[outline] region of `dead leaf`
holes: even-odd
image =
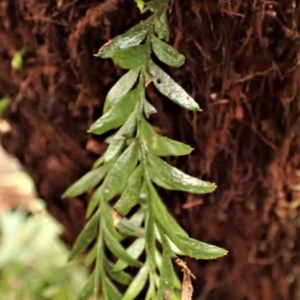
[[[182,289],[181,296],[181,300],[192,300],[193,290],[193,288],[191,278],[195,279],[196,278],[194,274],[189,269],[184,261],[178,258],[176,258],[175,261],[180,267],[182,267],[183,276]]]
[[[191,280],[191,274],[184,269],[182,270],[184,274],[183,277],[182,288],[181,299],[184,300],[192,300],[193,290],[193,288]]]

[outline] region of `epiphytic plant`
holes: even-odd
[[[198,104],[168,75],[152,59],[154,55],[161,62],[172,67],[181,67],[186,58],[166,42],[169,36],[169,29],[167,19],[167,11],[170,0],[153,0],[143,4],[143,10],[149,9],[153,15],[107,43],[98,52],[97,57],[112,59],[115,64],[129,71],[111,88],[106,97],[102,116],[91,125],[89,132],[96,134],[102,134],[116,128],[120,128],[109,140],[109,146],[105,153],[95,163],[93,169],[71,186],[65,193],[65,197],[77,196],[96,186],[95,192],[90,200],[87,211],[88,222],[75,243],[70,260],[88,248],[88,253],[85,259],[87,264],[94,264],[94,271],[77,300],[86,300],[93,294],[96,300],[100,288],[103,300],[132,300],[145,291],[144,299],[180,299],[180,288],[182,299],[191,299],[190,283],[188,279],[191,274],[182,261],[176,256],[186,256],[198,259],[214,259],[226,254],[226,250],[191,239],[169,213],[157,192],[154,184],[165,189],[201,194],[212,192],[216,188],[215,184],[203,181],[188,175],[165,162],[161,157],[187,155],[192,151],[192,147],[159,135],[148,122],[149,116],[157,111],[148,101],[146,90],[148,85],[153,84],[161,94],[187,110],[200,111]],[[178,279],[173,267],[173,260],[184,269],[183,287]]]

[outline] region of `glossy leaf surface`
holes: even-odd
[[[122,195],[115,205],[114,208],[123,216],[127,215],[132,208],[132,207],[138,203],[140,193],[142,185],[142,169],[139,165],[136,169],[131,175],[127,183],[127,186]]]
[[[173,287],[174,277],[174,271],[172,263],[171,258],[173,255],[167,240],[163,235],[162,237],[162,245],[163,249],[162,262],[160,274],[159,288],[157,294],[157,299],[171,299],[171,296],[173,291],[174,285]]]
[[[101,216],[105,224],[105,226],[110,233],[113,237],[115,239],[118,241],[122,238],[121,237],[119,233],[117,231],[114,225],[115,225],[114,223],[112,211],[110,207],[106,202],[102,201],[101,202],[100,210],[101,212]]]
[[[143,222],[145,217],[145,213],[143,209],[144,208],[140,208],[133,214],[134,215],[129,218],[131,219],[129,219],[132,224],[137,227],[140,227],[142,223]]]
[[[123,97],[105,114],[93,123],[88,131],[95,134],[102,134],[110,130],[118,127],[124,124],[133,111],[136,104],[138,100],[139,95],[139,91],[140,90],[136,89],[131,91]]]
[[[77,239],[73,247],[68,259],[69,261],[71,260],[81,252],[86,249],[89,244],[94,240],[97,234],[99,222],[99,213],[96,213],[88,222],[83,229]]]
[[[129,286],[124,295],[122,299],[123,300],[133,300],[137,297],[144,287],[147,281],[149,270],[149,268],[147,264],[144,264],[137,274],[134,279]]]
[[[123,299],[121,294],[117,288],[108,277],[105,277],[105,283],[108,295],[110,299],[119,300]]]
[[[102,284],[102,291],[103,299],[107,298],[106,295],[106,291],[105,287],[102,283],[103,283],[103,280],[106,275],[104,269],[104,265],[103,260],[104,256],[105,258],[104,251],[103,230],[101,229],[101,225],[100,228],[96,243],[97,244],[96,249],[97,254],[96,257],[96,263],[94,271],[94,287],[93,294],[94,298],[97,298],[99,292],[99,288]]]
[[[102,166],[96,169],[93,169],[87,173],[77,181],[70,187],[67,190],[63,195],[64,199],[66,197],[75,197],[84,193],[92,188],[98,184],[104,177],[107,171],[107,170],[106,166]]]
[[[182,235],[181,231],[177,231],[174,223],[170,222],[166,212],[163,205],[151,183],[149,186],[149,192],[153,205],[155,217],[156,222],[162,230],[174,243],[182,252],[185,255],[199,259],[211,259],[220,257],[226,255],[227,251],[221,248],[204,243],[198,241],[188,237],[186,233]]]
[[[184,191],[192,193],[201,194],[209,193],[215,190],[216,186],[215,184],[200,180],[200,179],[190,176],[184,173],[178,169],[170,165],[161,159],[156,156],[149,154],[148,156],[149,170],[151,178],[155,183],[167,189],[175,190]]]
[[[170,33],[169,26],[168,24],[166,11],[165,11],[158,17],[160,18],[156,18],[154,26],[155,30],[156,35],[157,33],[158,38],[163,40],[164,39],[167,41],[169,41]]]
[[[114,265],[114,263],[110,262],[108,259],[104,261],[104,266],[106,271],[112,279],[121,284],[125,285],[129,285],[133,278],[131,275],[123,271],[119,271],[117,272],[113,271]]]
[[[153,207],[153,211],[156,223],[165,224],[165,228],[167,228],[168,233],[170,230],[172,234],[176,232],[177,234],[187,236],[187,234],[178,224],[169,213],[166,208],[156,191],[152,184],[153,183],[148,183],[149,194],[149,198],[152,203]]]
[[[104,236],[105,242],[110,251],[117,257],[128,264],[129,266],[140,267],[141,263],[139,262],[126,252],[122,245],[117,241],[111,233],[106,226],[106,225],[103,221],[101,224],[103,227]]]
[[[184,64],[185,60],[185,56],[181,54],[175,49],[174,48],[153,35],[151,36],[152,42],[152,47],[153,51],[159,60],[168,65],[174,67],[180,67]]]
[[[108,202],[113,197],[119,192],[121,191],[125,184],[128,178],[128,173],[130,174],[134,169],[138,161],[138,145],[136,141],[130,145],[118,159],[113,166],[109,171],[102,185],[103,195],[103,199]]]
[[[150,54],[148,50],[146,45],[142,45],[138,46],[132,47],[129,48],[116,50],[112,55],[112,58],[114,62],[115,63],[124,69],[135,69],[141,67],[146,64],[148,58]]]
[[[152,106],[145,98],[144,101],[144,113],[147,119],[148,118],[153,114],[156,114],[157,112],[157,111],[154,106]]]
[[[198,105],[193,98],[188,95],[184,89],[180,86],[168,75],[160,68],[152,62],[150,64],[150,71],[154,78],[153,82],[155,86],[161,93],[174,102],[179,105],[189,110],[200,111],[199,105]]]
[[[130,253],[131,257],[132,257],[135,259],[139,258],[142,253],[145,246],[145,238],[143,237],[136,239],[126,250],[127,253]],[[126,263],[126,262],[119,258],[113,269],[114,272],[116,272],[124,270],[129,264]]]
[[[93,213],[97,207],[99,203],[103,193],[102,190],[102,186],[99,186],[94,193],[90,200],[88,204],[87,212],[86,213],[86,217],[89,218]]]
[[[130,220],[126,218],[122,218],[119,223],[118,222],[117,228],[121,234],[125,235],[126,237],[133,236],[139,237],[144,235],[144,230],[138,226],[136,225]]]
[[[140,68],[136,68],[129,71],[118,80],[112,88],[111,88],[106,97],[103,112],[103,114],[107,113],[114,105],[117,102],[131,90],[137,80],[140,70]]]
[[[145,237],[146,241],[146,245],[145,243],[146,249],[146,253],[149,265],[149,267],[151,271],[151,273],[155,272],[156,268],[155,259],[155,249],[156,247],[155,242],[156,242],[154,224],[154,219],[150,208],[149,214],[148,215],[148,219],[145,227],[146,227]]]
[[[143,142],[149,150],[153,154],[157,156],[174,156],[187,155],[194,149],[187,145],[162,136],[155,131],[149,123],[144,120],[140,121],[140,129]]]
[[[140,23],[136,25],[123,34],[116,37],[111,41],[105,44],[99,51],[95,56],[103,58],[107,58],[111,57],[115,50],[120,49],[125,49],[129,47],[135,46],[141,43],[144,39],[150,27],[148,23],[146,22],[140,22]]]
[[[103,157],[104,161],[109,161],[115,157],[121,150],[124,145],[126,138],[130,138],[134,135],[136,127],[136,115],[134,111],[122,127],[120,129],[114,136],[108,148]]]
[[[168,40],[169,34],[167,15],[170,0],[151,0],[149,1],[136,1],[141,8],[146,8],[153,14],[144,21],[104,45],[96,56],[104,58],[111,58],[119,67],[129,70],[109,91],[104,104],[103,116],[94,122],[88,132],[99,134],[121,127],[118,131],[110,133],[104,141],[109,144],[107,150],[95,164],[94,169],[70,188],[66,194],[76,195],[98,185],[104,179],[101,185],[96,190],[90,200],[87,211],[88,216],[94,214],[76,243],[73,257],[91,245],[91,237],[98,237],[94,246],[90,250],[86,260],[89,264],[96,263],[92,285],[87,289],[89,297],[92,289],[95,300],[101,289],[101,300],[136,300],[142,291],[145,300],[179,300],[178,291],[181,285],[174,271],[172,260],[175,254],[204,259],[216,258],[226,254],[226,250],[191,239],[170,214],[157,192],[153,183],[167,189],[200,194],[211,192],[216,188],[215,184],[203,181],[188,175],[159,158],[161,156],[177,156],[189,154],[193,149],[189,146],[158,134],[145,119],[157,112],[146,98],[146,88],[152,82],[160,93],[175,103],[189,110],[200,111],[199,106],[193,98],[165,72],[151,60],[151,55],[155,55],[158,60],[172,67],[181,67],[186,58],[163,40]],[[138,267],[135,278],[124,270],[132,267]],[[98,170],[106,169],[101,179],[95,177]],[[127,290],[123,289],[119,284],[128,286]],[[150,285],[144,291],[147,281]],[[120,290],[126,290],[122,297]],[[147,97],[153,96],[149,91]],[[98,222],[93,223],[96,217]]]
[[[227,251],[221,248],[208,244],[199,241],[188,237],[182,236],[180,236],[181,242],[184,247],[184,249],[188,249],[188,251],[187,255],[188,255],[197,259],[215,259],[223,256],[227,254]]]

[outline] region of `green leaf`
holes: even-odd
[[[114,239],[119,240],[121,239],[121,237],[116,230],[116,229],[114,226],[113,216],[112,215],[110,206],[105,202],[101,201],[101,205],[100,208],[102,220],[104,222],[107,229],[113,237]]]
[[[155,282],[151,272],[149,275],[149,285],[147,289],[147,293],[145,299],[146,300],[151,300],[156,299],[156,295]]]
[[[140,227],[143,221],[144,221],[145,215],[143,208],[142,207],[138,209],[130,218],[131,219],[129,219],[132,224],[137,227]]]
[[[93,169],[87,173],[66,190],[62,197],[64,198],[69,197],[75,197],[84,193],[92,188],[98,184],[104,177],[107,171],[107,167],[106,166],[102,166],[96,169]]]
[[[136,226],[141,226],[141,225],[143,222],[145,218],[145,212],[143,208],[141,207],[132,215],[133,216],[129,218],[130,222]]]
[[[3,97],[5,98],[0,99],[0,119],[1,119],[5,111],[9,106],[11,103],[11,99],[7,97]]]
[[[125,235],[125,237],[132,236],[134,236],[139,237],[144,235],[144,229],[137,226],[128,219],[126,218],[122,218],[118,224],[117,227],[121,234]]]
[[[126,253],[130,253],[130,256],[135,259],[139,258],[143,251],[145,246],[145,238],[143,237],[139,237],[141,238],[137,238],[126,250]],[[119,258],[115,265],[113,269],[113,272],[118,272],[123,270],[128,267],[129,264],[124,261],[120,258]]]
[[[160,271],[158,272],[161,272],[162,262],[162,255],[158,249],[156,249],[155,254],[155,258],[158,270]],[[162,241],[160,237],[160,241],[162,244]],[[161,238],[161,233],[160,236]]]
[[[147,281],[148,276],[149,272],[149,268],[147,263],[145,263],[139,271],[137,275],[136,275],[134,279],[129,286],[124,295],[122,299],[123,300],[132,300],[136,299],[136,298],[143,289]]]
[[[180,290],[182,285],[181,286],[181,282],[175,272],[174,268],[172,268],[172,288]],[[174,244],[170,239],[163,234],[162,233],[162,238],[163,240],[168,242],[168,248],[169,258],[174,257],[174,258],[177,257],[173,254],[176,253],[173,251],[171,243],[173,243],[174,246]],[[155,253],[156,255],[156,263],[160,274],[162,273],[162,269],[163,261],[162,255],[157,249]],[[171,299],[175,298],[173,297],[175,293],[174,289],[172,295]],[[168,275],[171,276],[171,274]]]
[[[166,11],[165,11],[158,17],[160,18],[155,18],[154,25],[155,28],[155,32],[159,38],[159,39],[163,40],[164,39],[169,42],[170,32],[167,17]]]
[[[104,250],[103,231],[101,227],[100,228],[98,236],[98,237],[96,242],[97,246],[96,264],[94,274],[95,274],[94,281],[94,287],[93,294],[95,299],[97,299],[98,298],[99,288],[101,284],[102,282],[103,284],[103,279],[106,275],[104,269],[103,261],[105,260]],[[103,299],[107,299],[105,286],[102,284],[102,293]],[[101,220],[100,223],[101,225]]]
[[[107,163],[109,161],[118,154],[124,145],[126,139],[131,137],[134,135],[136,128],[136,114],[134,111],[124,124],[120,129],[114,136],[107,150],[104,155],[104,159]]]
[[[106,286],[106,287],[108,294],[109,298],[115,300],[120,300],[122,299],[122,295],[121,294],[114,284],[111,281],[108,277],[105,277],[104,279],[104,283]]]
[[[144,8],[146,4],[143,0],[133,0],[135,1],[138,8],[139,8],[140,12],[144,12]]]
[[[140,193],[142,185],[142,174],[143,174],[141,166],[138,166],[130,176],[127,183],[127,186],[122,195],[115,205],[114,207],[122,216],[126,216],[132,208],[134,206],[138,203]]]
[[[154,273],[156,269],[155,256],[155,251],[156,247],[155,242],[156,242],[154,226],[154,220],[152,215],[151,208],[150,209],[146,223],[145,227],[146,229],[145,236],[146,242],[145,247],[146,245],[146,253],[147,259],[149,263],[149,268],[150,266],[151,273]]]
[[[153,206],[153,210],[155,221],[155,223],[159,229],[160,235],[164,233],[165,234],[169,237],[176,246],[178,248],[180,247],[177,245],[180,245],[182,250],[182,245],[181,241],[179,237],[183,235],[187,236],[186,232],[177,224],[175,220],[172,220],[171,216],[170,216],[161,200],[153,186],[151,182],[148,183],[149,193],[149,198]],[[184,254],[189,250],[185,249]]]
[[[172,272],[173,273],[168,275],[170,276],[172,275],[172,285],[173,291],[171,299],[174,299],[179,298],[179,300],[181,299],[181,297],[177,297],[175,291],[181,289],[181,282],[175,272],[174,268],[172,268]],[[165,272],[161,269],[166,267],[164,266],[163,265],[163,261],[162,254],[157,250],[156,249],[155,254],[156,263],[160,274],[163,272]],[[163,234],[163,240],[168,242],[168,249],[166,249],[163,247],[165,250],[168,250],[168,255],[167,253],[165,254],[169,256],[169,258],[173,257],[175,258],[174,252],[170,243],[173,243],[168,237]],[[171,262],[173,261],[171,260],[170,260]]]
[[[111,233],[106,226],[105,222],[102,221],[101,224],[104,234],[104,239],[107,246],[114,255],[119,258],[125,262],[130,266],[139,267],[141,266],[141,263],[128,254],[120,243],[115,238]]]
[[[117,102],[130,91],[137,80],[137,79],[139,75],[140,69],[139,67],[135,69],[133,69],[128,72],[118,80],[112,88],[111,88],[106,97],[103,112],[103,114],[107,113],[115,104]]]
[[[150,71],[154,78],[154,84],[157,89],[164,95],[171,100],[177,104],[189,110],[197,111],[201,111],[198,105],[193,98],[188,95],[184,89],[180,86],[169,76],[160,68],[151,61],[149,65],[150,67]]]
[[[184,64],[185,60],[185,56],[181,54],[174,48],[153,35],[152,34],[151,40],[152,38],[152,47],[153,51],[159,60],[168,65],[174,67],[180,67]]]
[[[95,238],[97,234],[99,221],[99,213],[95,213],[85,226],[79,235],[72,249],[68,259],[69,261],[71,260],[81,252],[86,249],[89,245]]]
[[[111,298],[109,298],[107,288],[105,284],[103,284],[102,287],[101,300],[111,300]],[[95,295],[94,298],[91,299],[97,299],[99,298],[95,298]]]
[[[139,125],[140,131],[142,138],[143,142],[151,153],[157,156],[174,156],[187,155],[194,149],[189,146],[180,142],[175,141],[166,137],[164,137],[155,132],[151,125],[147,121],[142,120]]]
[[[77,300],[88,300],[92,296],[94,287],[95,274],[93,273],[90,277],[88,281],[83,288],[77,298]]]
[[[141,46],[136,46],[124,49],[115,50],[112,55],[112,58],[115,64],[119,65],[121,68],[126,69],[135,69],[143,66],[146,65],[147,60],[150,54],[147,45],[139,45]]]
[[[95,210],[97,207],[100,201],[102,194],[103,194],[102,190],[102,186],[103,185],[99,186],[93,194],[93,195],[90,200],[88,204],[86,215],[87,218],[89,218]]]
[[[103,195],[103,191],[102,185],[100,185],[93,194],[88,204],[86,215],[86,218],[89,218],[95,210],[97,207],[101,198]],[[118,153],[104,165],[110,170],[113,165],[114,167],[114,165],[117,160],[119,156],[119,153]],[[104,159],[104,155],[103,155],[100,158]]]
[[[149,190],[149,198],[152,204],[155,221],[165,225],[166,228],[168,228],[168,232],[171,231],[171,233],[175,233],[175,232],[179,235],[188,236],[186,232],[180,227],[176,221],[170,214],[167,210],[166,207],[158,195],[156,191],[151,182],[148,182],[147,186]]]
[[[130,115],[133,111],[139,97],[140,89],[135,89],[128,93],[123,97],[105,114],[97,120],[92,124],[88,131],[95,134],[102,134],[110,130],[118,127],[122,125],[128,119]]]
[[[133,278],[131,275],[126,272],[122,271],[115,272],[113,271],[114,265],[112,262],[107,259],[105,260],[104,261],[104,265],[105,269],[111,278],[115,281],[121,284],[125,285],[129,285]]]
[[[192,193],[201,194],[209,193],[215,190],[216,186],[214,183],[206,182],[186,174],[174,167],[173,167],[161,159],[149,153],[147,157],[148,157],[149,172],[151,178],[155,183],[164,188],[173,190],[184,191]]]
[[[104,155],[101,155],[94,163],[92,167],[93,169],[97,168],[103,164],[104,162]]]
[[[181,244],[183,245],[182,250],[178,244],[178,246],[180,250],[181,250],[187,255],[194,258],[199,259],[215,259],[223,256],[227,254],[228,251],[224,249],[208,244],[199,241],[185,236],[180,236]],[[184,249],[188,249],[189,250],[185,253]]]
[[[167,215],[168,215],[164,206],[151,183],[148,184],[149,190],[149,195],[153,206],[153,210],[155,218],[155,221],[158,226],[172,241],[179,249],[183,254],[198,259],[211,259],[220,257],[226,254],[228,252],[221,248],[204,243],[198,241],[188,237],[187,235],[182,229],[178,230],[178,224],[176,225],[174,221],[172,223]],[[186,234],[182,234],[182,230],[184,233]]]
[[[171,259],[171,258],[174,254],[172,252],[168,243],[167,239],[162,234],[162,248],[163,246],[162,264],[160,274],[159,288],[157,294],[157,299],[170,299],[172,293],[174,288],[174,272],[173,265]]]
[[[168,7],[170,0],[153,0],[148,2],[147,1],[147,6],[149,7],[151,11],[156,12],[164,11]]]
[[[113,158],[120,153],[123,148],[124,147],[126,138],[123,135],[119,134],[120,130],[118,132],[113,138],[106,151],[104,155],[104,158],[105,162],[108,162]],[[123,127],[125,125],[124,123]]]
[[[96,259],[97,251],[97,244],[95,243],[91,250],[89,252],[84,259],[84,264],[87,266],[91,265],[95,260]]]
[[[157,111],[145,98],[144,100],[144,113],[147,119],[148,118],[153,114],[156,114],[157,112]]]
[[[103,200],[107,201],[111,200],[116,194],[122,190],[128,178],[128,174],[130,174],[134,169],[138,161],[138,157],[139,149],[138,144],[139,143],[135,142],[130,145],[118,159],[109,171],[102,185],[103,191]]]
[[[11,62],[11,65],[13,69],[19,69],[23,66],[24,60],[24,51],[22,50],[20,50],[16,52]]]
[[[129,47],[135,46],[139,44],[143,41],[146,36],[146,35],[150,28],[150,24],[148,22],[142,21],[141,22],[133,27],[123,34],[116,37],[111,41],[102,46],[98,53],[95,56],[103,58],[107,58],[111,57],[115,50],[120,49],[125,49]]]

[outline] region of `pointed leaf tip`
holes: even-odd
[[[150,65],[150,73],[155,77],[153,82],[156,88],[165,96],[175,103],[186,109],[194,111],[199,111],[201,110],[197,102],[191,97],[187,93],[183,88],[174,81],[171,77],[155,64],[151,60]]]
[[[138,69],[133,69],[129,71],[118,80],[109,91],[106,97],[103,112],[104,114],[108,112],[114,105],[117,102],[130,91],[137,80],[138,76],[139,76],[140,68],[136,68]]]
[[[153,51],[158,58],[159,60],[168,65],[174,67],[180,67],[184,64],[185,60],[185,57],[174,48],[153,35],[152,36],[152,47]]]
[[[184,236],[180,236],[181,242],[183,247],[189,251],[185,254],[188,255],[193,258],[200,259],[216,259],[226,255],[228,251],[222,248],[216,246],[201,242],[192,238]]]
[[[203,194],[213,192],[216,188],[216,184],[212,183],[201,180],[184,173],[178,169],[170,165],[163,160],[156,156],[149,153],[148,156],[149,172],[152,180],[158,185],[164,188],[174,190],[184,191],[197,194]]]
[[[62,198],[73,197],[75,197],[84,193],[97,185],[104,177],[106,173],[107,169],[104,165],[96,169],[93,169],[87,173],[78,180],[70,187],[68,188],[62,196]]]
[[[112,108],[101,117],[93,123],[88,131],[95,134],[102,134],[110,130],[118,127],[124,124],[129,117],[133,111],[136,104],[138,100],[139,94],[140,93],[139,88],[131,91],[118,100]]]
[[[168,138],[163,136],[159,135],[146,120],[142,120],[140,124],[140,129],[143,142],[147,147],[152,154],[159,156],[178,156],[190,154],[193,148],[185,144]]]
[[[107,58],[111,57],[116,50],[121,49],[125,49],[134,46],[139,45],[144,39],[151,25],[146,22],[142,21],[141,22],[133,27],[123,34],[120,35],[109,41],[101,47],[97,54],[95,55],[96,57]]]

